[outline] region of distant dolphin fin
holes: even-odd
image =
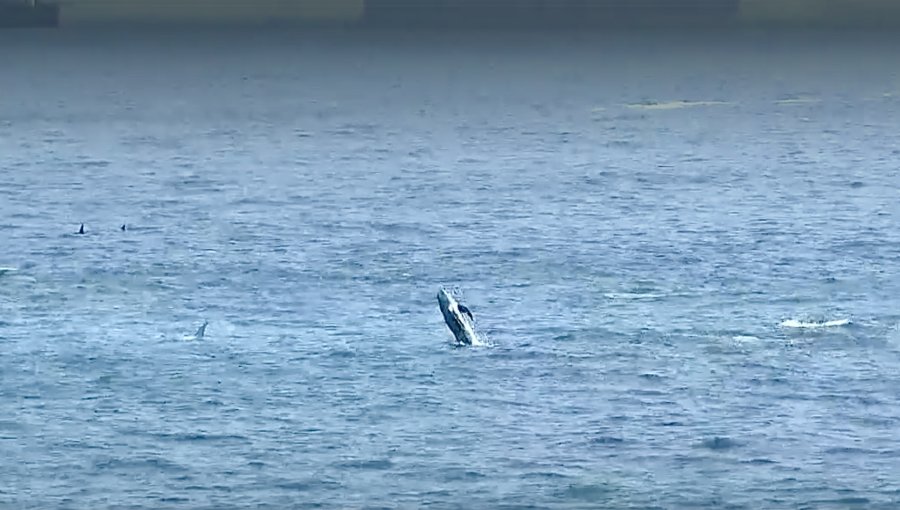
[[[197,331],[195,335],[196,338],[203,338],[205,334],[205,330],[208,324],[208,321],[204,321],[203,325],[200,326]]]

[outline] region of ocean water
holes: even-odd
[[[0,267],[0,362],[0,509],[438,508],[885,509],[900,505],[900,403],[900,128],[900,39],[886,34],[473,33],[97,32],[60,30],[0,32]],[[436,304],[441,285],[459,289],[489,347],[455,348]],[[203,339],[189,338],[204,321],[210,321]]]

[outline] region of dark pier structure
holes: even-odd
[[[641,27],[668,27],[679,28],[700,27],[787,26],[822,27],[900,27],[900,1],[894,0],[0,0],[0,28],[59,27],[93,25],[265,25],[336,26],[361,28],[460,29],[598,29]]]

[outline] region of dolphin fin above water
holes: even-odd
[[[205,330],[209,323],[206,319],[203,324],[199,327],[195,334],[186,336],[184,339],[189,341],[192,340],[196,340],[204,338],[205,334]]]

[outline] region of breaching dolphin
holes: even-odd
[[[442,287],[437,294],[438,303],[444,319],[448,327],[454,336],[457,343],[464,345],[476,345],[481,343],[475,332],[474,325],[474,318],[470,310],[459,302]]]

